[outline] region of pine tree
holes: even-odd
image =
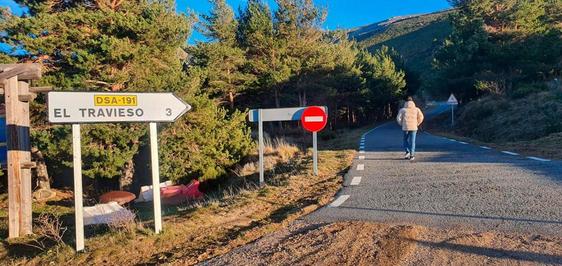
[[[391,51],[388,47],[383,46],[373,54],[363,51],[360,55],[361,68],[365,82],[365,85],[368,90],[369,97],[374,104],[379,107],[384,106],[383,110],[387,118],[393,116],[391,108],[391,104],[397,101],[400,97],[404,96],[406,86],[405,73],[404,71],[397,68],[392,55],[397,53],[395,51]]]
[[[201,26],[202,32],[212,41],[209,43],[200,43],[192,49],[193,57],[192,64],[204,68],[207,72],[206,90],[213,94],[226,98],[230,104],[231,109],[234,109],[235,98],[242,92],[247,89],[248,85],[252,80],[252,76],[245,72],[245,67],[247,63],[244,52],[239,46],[236,38],[238,23],[231,8],[227,4],[224,0],[212,0],[213,8],[209,15],[202,16],[205,21]]]
[[[174,91],[195,108],[176,123],[161,127],[161,152],[163,168],[170,171],[161,173],[166,178],[198,177],[213,178],[224,172],[247,153],[250,140],[243,116],[235,112],[229,116],[201,91],[201,76],[194,70],[187,74],[184,70],[184,60],[188,59],[184,50],[193,22],[193,17],[176,13],[174,0],[78,1],[54,1],[23,0],[18,2],[30,7],[30,16],[1,21],[0,28],[7,33],[3,40],[15,46],[21,46],[28,54],[17,59],[21,62],[35,61],[44,64],[44,76],[41,83],[63,90],[120,91]],[[131,178],[134,157],[138,154],[139,147],[146,144],[146,124],[114,124],[82,126],[84,175],[98,180],[105,178]],[[70,165],[72,160],[69,128],[64,126],[52,126],[45,123],[45,104],[39,101],[35,106],[32,137],[32,143],[38,146],[45,156],[53,177],[61,176]],[[186,164],[187,157],[177,156],[187,149],[194,160]]]

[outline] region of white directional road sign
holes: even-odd
[[[447,102],[447,104],[452,105],[458,105],[458,101],[454,95],[455,94],[451,94]]]
[[[295,121],[300,120],[302,115],[304,111],[307,107],[298,107],[294,108],[283,108],[265,109],[261,109],[262,115],[262,122],[275,121]],[[259,109],[253,109],[249,111],[248,117],[250,122],[258,122],[259,116]],[[323,108],[326,113],[328,111],[327,107],[323,106],[319,108]]]
[[[108,123],[131,122],[172,122],[191,109],[191,106],[186,103],[172,93],[136,93],[92,92],[48,92],[48,114],[49,122],[54,123]]]

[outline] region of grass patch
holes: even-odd
[[[461,125],[452,129],[450,126],[450,113],[445,113],[427,122],[426,126],[428,130],[435,134],[468,142],[478,145],[488,146],[498,150],[504,150],[516,152],[526,156],[532,156],[553,159],[562,160],[562,132],[554,133],[548,133],[548,131],[544,131],[546,121],[533,116],[534,111],[527,111],[529,117],[523,118],[516,124],[512,123],[513,116],[520,117],[524,117],[523,110],[518,110],[511,114],[495,110],[500,114],[486,111],[488,109],[475,109],[472,106],[468,111],[465,107],[464,112],[473,110],[481,113],[475,115],[481,118],[479,122],[476,118],[468,121],[462,121],[462,114],[460,119],[456,121]],[[540,107],[529,105],[525,105],[517,108],[522,108],[531,109]],[[529,131],[533,132],[531,136],[523,137],[517,135],[521,134],[525,134]],[[506,134],[506,138],[502,139],[499,133],[509,131],[511,132]],[[484,106],[492,105],[485,100]],[[501,115],[506,116],[506,119],[501,119]]]

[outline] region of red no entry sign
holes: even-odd
[[[316,106],[312,106],[305,109],[301,117],[301,121],[304,128],[308,131],[313,132],[317,132],[323,130],[327,123],[327,116],[326,112],[321,108]]]

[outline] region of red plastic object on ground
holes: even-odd
[[[188,200],[192,200],[197,199],[203,197],[203,193],[199,191],[199,186],[200,184],[198,180],[194,180],[187,186],[183,185],[171,186],[161,188],[161,198],[163,203],[169,205],[175,205],[180,204]]]
[[[200,182],[197,180],[193,180],[182,192],[182,194],[186,196],[189,199],[200,199],[204,195],[199,189]]]

